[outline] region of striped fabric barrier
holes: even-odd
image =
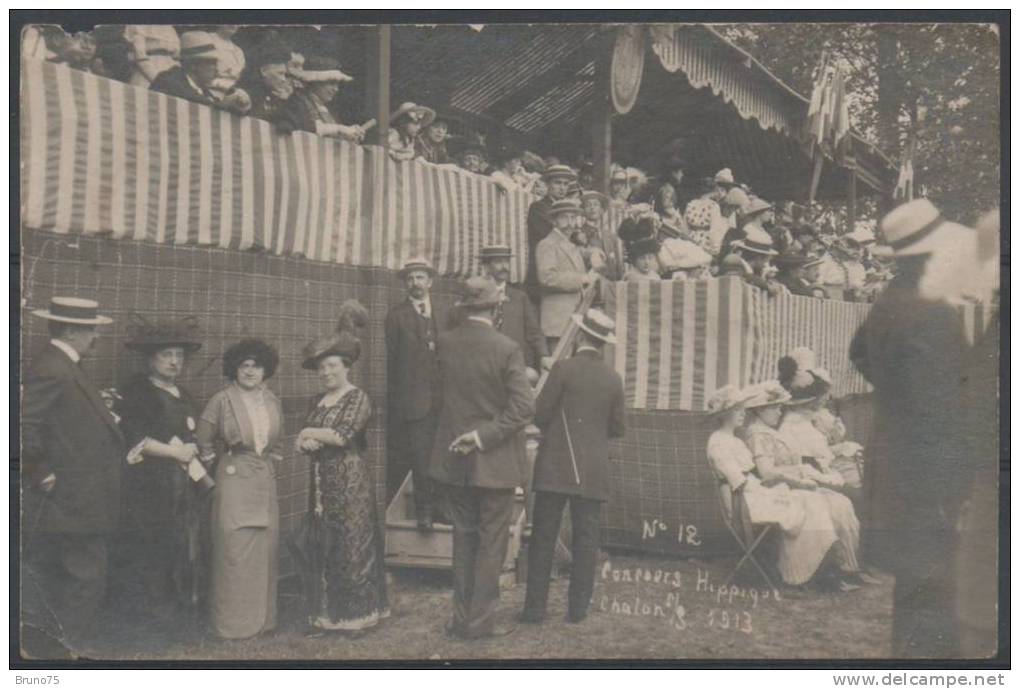
[[[523,191],[504,192],[485,177],[416,161],[395,163],[379,147],[363,147],[302,132],[281,137],[268,122],[239,116],[50,63],[27,60],[23,64],[23,219],[26,227],[70,234],[107,234],[115,238],[249,250],[261,249],[282,255],[299,255],[327,262],[398,269],[406,258],[420,253],[429,257],[444,276],[467,276],[477,271],[476,252],[484,242],[502,242],[513,246],[512,280],[523,277],[526,263],[526,214],[532,197]]]
[[[813,349],[818,364],[831,372],[834,397],[867,393],[872,389],[849,361],[850,342],[869,312],[870,304],[791,296],[772,297],[734,277],[697,281],[616,282],[609,285],[606,310],[616,319],[618,344],[607,352],[607,359],[623,379],[627,404],[631,409],[704,411],[707,394],[726,384],[741,386],[777,377],[777,360],[798,345]],[[987,328],[992,309],[982,303],[957,306],[966,337],[971,344]]]

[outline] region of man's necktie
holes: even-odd
[[[422,316],[426,318],[428,317],[426,311],[426,307],[424,302],[420,302],[418,305],[419,310]]]
[[[497,305],[495,309],[494,317],[493,321],[493,325],[495,329],[501,331],[504,320],[504,305],[501,300]]]

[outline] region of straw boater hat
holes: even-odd
[[[201,343],[197,341],[195,336],[198,326],[197,317],[189,316],[174,322],[151,322],[139,314],[133,313],[129,316],[132,321],[128,326],[133,338],[124,344],[126,348],[141,352],[153,352],[172,347],[180,347],[189,353],[196,351],[202,347]]]
[[[202,31],[189,31],[180,35],[180,61],[218,60],[215,40],[210,33]]]
[[[396,124],[404,118],[408,118],[419,123],[422,128],[429,126],[436,119],[436,114],[434,110],[425,106],[418,105],[412,102],[405,102],[389,116],[391,124]]]
[[[706,410],[710,415],[715,416],[720,415],[740,407],[756,393],[739,389],[733,385],[726,385],[714,391],[709,397],[706,403]]]
[[[500,259],[510,259],[513,255],[512,249],[509,245],[499,244],[484,246],[480,252],[478,257],[480,261],[484,262],[489,260]]]
[[[776,405],[786,404],[791,398],[790,393],[786,391],[778,381],[774,380],[769,380],[758,384],[749,386],[742,391],[747,395],[745,403],[745,408],[759,408]]]
[[[779,253],[774,249],[772,240],[768,233],[754,226],[745,228],[745,237],[731,242],[730,247],[749,252],[771,256],[775,256]]]
[[[113,323],[113,319],[98,314],[98,302],[88,299],[69,297],[53,296],[48,309],[38,309],[32,311],[33,315],[39,316],[45,319],[65,323],[84,325],[105,325]]]
[[[582,330],[586,333],[609,344],[618,344],[614,334],[615,328],[615,323],[611,318],[601,311],[597,309],[592,308],[587,310],[583,316],[580,314],[573,314],[571,317],[574,323]]]
[[[435,269],[429,261],[423,257],[414,257],[407,260],[398,272],[399,277],[404,277],[410,272],[416,270],[426,271],[429,275],[436,275]]]
[[[609,204],[609,200],[607,196],[599,191],[591,190],[586,190],[582,192],[581,197],[582,204],[590,199],[594,199],[598,200],[603,210],[604,211],[608,209]]]
[[[553,218],[563,214],[570,213],[581,214],[581,209],[580,202],[575,198],[565,198],[556,201],[552,204],[548,212],[549,217]]]
[[[727,187],[734,187],[738,184],[735,181],[732,171],[728,168],[723,168],[714,175],[713,182],[715,185]]]
[[[467,279],[464,284],[464,296],[456,305],[460,307],[484,309],[494,307],[503,302],[503,296],[495,280],[490,276],[475,276]]]
[[[571,181],[575,181],[577,177],[576,173],[573,169],[566,165],[560,164],[555,164],[547,167],[543,173],[543,178],[547,180],[558,179],[556,178],[565,179]]]
[[[355,79],[341,70],[339,62],[331,58],[315,55],[308,57],[303,68],[297,72],[298,78],[305,83],[325,82],[350,82]]]
[[[926,199],[918,199],[902,205],[887,214],[881,222],[881,230],[887,244],[896,256],[920,255],[930,253],[945,245],[951,245],[972,236],[974,231],[967,227],[945,219],[934,204]]]

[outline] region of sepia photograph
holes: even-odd
[[[11,664],[263,664],[676,662],[705,663],[994,662],[1008,668],[1008,431],[1000,438],[1000,410],[1008,410],[1008,352],[1000,396],[1000,305],[1008,306],[1008,255],[1001,250],[1002,146],[1007,139],[1008,11],[854,22],[853,14],[729,12],[725,22],[660,11],[655,21],[587,20],[562,12],[445,12],[358,20],[358,12],[19,12],[11,13],[11,371]]]

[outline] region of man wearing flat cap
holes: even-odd
[[[536,306],[540,304],[542,292],[539,286],[536,252],[538,244],[552,231],[555,225],[550,212],[554,203],[559,200],[566,198],[572,182],[576,182],[576,175],[570,166],[555,164],[547,167],[543,173],[542,179],[548,189],[546,196],[532,203],[529,208],[527,221],[528,235],[528,270],[526,280],[526,285],[529,295]]]
[[[120,518],[121,472],[126,455],[124,436],[94,384],[87,378],[78,363],[91,352],[98,335],[97,326],[113,322],[100,314],[95,300],[53,296],[49,308],[32,312],[47,320],[50,341],[34,358],[23,383],[21,416],[21,454],[23,509],[25,617],[69,649],[79,649],[91,641],[93,622],[99,610],[106,588],[109,538],[118,530]]]
[[[389,309],[384,325],[387,351],[388,456],[387,475],[388,499],[397,492],[408,471],[412,472],[417,523],[420,530],[429,530],[435,517],[431,481],[428,475],[428,463],[433,443],[441,397],[437,351],[438,332],[445,318],[433,301],[430,293],[435,270],[426,258],[412,258],[405,263],[399,274],[407,289],[407,298]]]
[[[489,276],[468,278],[465,287],[466,296],[457,304],[465,316],[463,323],[439,335],[438,346],[443,389],[443,404],[430,463],[430,475],[444,487],[453,528],[453,567],[454,581],[453,618],[446,631],[453,636],[472,638],[506,634],[514,630],[495,621],[499,595],[499,577],[507,551],[516,487],[526,485],[525,429],[534,416],[534,402],[519,345],[493,327],[493,319],[503,298],[495,281]]]
[[[952,572],[957,518],[969,484],[963,478],[968,468],[967,437],[961,421],[966,417],[961,403],[963,366],[967,349],[961,319],[949,301],[958,295],[952,287],[956,275],[969,269],[968,258],[975,253],[975,230],[946,220],[929,200],[921,199],[897,207],[880,222],[885,239],[895,255],[897,273],[870,310],[850,346],[850,359],[874,388],[874,428],[864,480],[865,508],[863,516],[865,553],[871,563],[890,570],[897,577],[893,594],[892,657],[957,657]]]

